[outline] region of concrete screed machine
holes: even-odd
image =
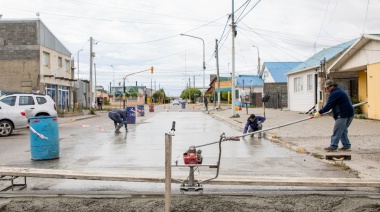
[[[205,144],[197,146],[190,146],[188,150],[183,153],[183,157],[184,165],[179,165],[176,159],[174,167],[189,167],[189,174],[186,180],[180,181],[180,190],[183,195],[185,191],[201,192],[199,193],[203,193],[203,188],[202,184],[217,178],[219,174],[220,163],[221,155],[221,143],[224,141],[240,141],[240,136],[226,137],[224,132],[222,133],[219,141]],[[202,164],[203,161],[202,150],[198,148],[209,145],[216,144],[219,143],[219,148],[218,159],[216,164],[206,165],[208,164]],[[194,174],[195,170],[199,167],[203,167],[216,168],[216,175],[211,178],[203,180],[196,180]]]

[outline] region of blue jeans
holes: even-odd
[[[350,118],[337,118],[335,121],[334,129],[333,130],[333,134],[331,137],[331,142],[330,146],[331,148],[336,149],[338,148],[339,140],[341,140],[344,149],[345,148],[351,148],[351,144],[348,138],[348,128],[350,125],[353,119],[353,117],[348,117]]]

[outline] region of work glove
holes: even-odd
[[[317,112],[313,114],[314,118],[320,118],[321,116],[322,115],[318,112]]]

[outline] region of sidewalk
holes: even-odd
[[[325,116],[318,119],[312,119],[276,129],[264,132],[264,137],[283,146],[291,149],[300,153],[307,154],[311,156],[319,157],[323,156],[322,160],[331,163],[337,163],[323,159],[325,155],[338,154],[350,154],[353,159],[342,162],[350,167],[351,171],[356,172],[360,178],[380,178],[380,121],[360,119],[354,119],[349,129],[348,135],[352,145],[352,152],[337,152],[333,153],[327,152],[322,148],[329,146],[334,124],[334,119],[330,116]],[[232,114],[232,109],[228,106],[222,106],[222,111],[210,110],[209,115],[229,123],[234,128],[242,132],[245,124],[250,114],[260,115],[263,116],[263,108],[248,108],[248,116],[244,107],[239,111],[234,111],[241,116],[238,118],[231,118]],[[281,125],[310,117],[310,115],[304,114],[297,112],[275,109],[271,109],[265,108],[265,115],[267,119],[263,124],[263,129]],[[256,134],[253,138],[246,137],[243,139],[258,139]],[[204,107],[197,107],[197,110],[204,111]]]

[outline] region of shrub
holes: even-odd
[[[356,96],[352,97],[351,100],[352,104],[355,104],[360,103],[360,99]],[[360,105],[359,107],[355,107],[354,109],[354,113],[357,114],[362,114],[362,111]]]

